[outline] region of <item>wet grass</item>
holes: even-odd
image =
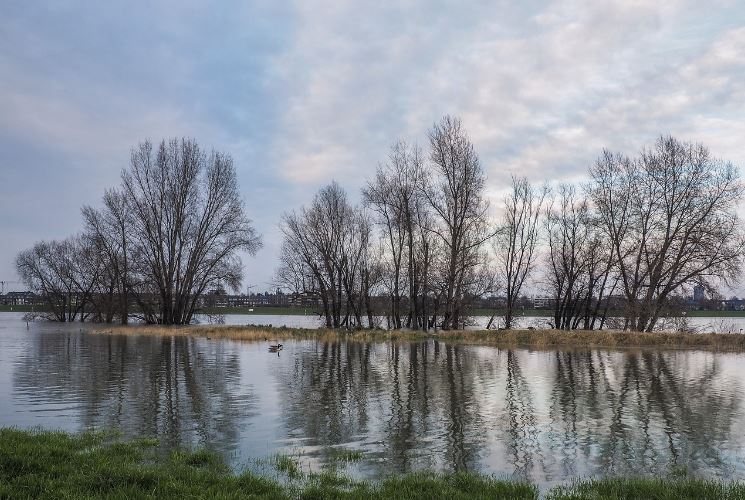
[[[549,330],[507,330],[503,331],[465,330],[429,332],[402,330],[397,331],[369,330],[350,331],[342,330],[275,327],[256,325],[199,325],[179,326],[131,325],[127,326],[114,326],[97,330],[96,333],[131,335],[189,335],[210,338],[220,338],[237,340],[274,342],[278,341],[311,339],[327,341],[340,340],[379,341],[417,341],[429,339],[483,345],[508,346],[523,346],[537,348],[575,347],[606,348],[648,347],[671,349],[679,348],[728,351],[745,351],[745,334],[728,334],[669,332],[658,332],[650,333],[623,331]]]
[[[329,460],[336,462],[356,462],[362,460],[363,456],[363,452],[360,450],[354,450],[343,448],[332,448],[329,453]]]
[[[302,469],[299,462],[296,458],[286,455],[276,455],[271,461],[271,463],[275,469],[287,475],[291,479],[298,479],[303,477]]]
[[[723,499],[732,500],[745,498],[745,484],[733,482],[721,482],[690,478],[669,479],[657,478],[607,478],[598,480],[578,481],[571,485],[554,488],[547,493],[546,498],[550,500],[583,500],[587,499],[622,500],[676,500]]]
[[[293,480],[283,483],[247,472],[235,474],[213,453],[204,450],[159,452],[156,440],[148,439],[122,442],[112,433],[91,432],[72,434],[59,432],[0,429],[0,498],[225,498],[378,499],[389,498],[412,499],[446,498],[459,499],[538,499],[538,489],[529,483],[498,479],[492,476],[466,472],[443,474],[421,472],[390,477],[378,482],[355,481],[332,470],[303,475],[297,459],[278,455],[272,460],[273,466]],[[554,500],[579,499],[726,499],[745,498],[745,484],[672,477],[666,478],[615,478],[579,481],[544,492],[546,498]]]
[[[109,442],[105,434],[92,432],[75,435],[58,432],[27,432],[11,429],[0,429],[0,498],[208,498],[212,497],[233,498],[245,497],[244,492],[249,492],[257,498],[286,498],[286,492],[275,482],[251,474],[234,475],[216,455],[203,451],[175,451],[165,456],[159,455],[152,440],[125,442]]]

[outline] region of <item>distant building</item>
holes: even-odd
[[[36,294],[32,292],[28,291],[18,292],[20,291],[13,291],[0,296],[0,302],[4,305],[32,305],[36,303],[38,298]]]
[[[200,298],[199,303],[200,307],[216,308],[240,308],[263,307],[282,307],[291,305],[290,296],[278,289],[276,292],[264,292],[236,295],[227,294],[224,290],[220,289],[210,290],[210,291]]]
[[[726,300],[721,300],[721,309],[731,311],[741,311],[745,310],[745,299],[738,299],[737,297],[733,297]]]
[[[693,289],[693,299],[694,303],[699,303],[705,300],[706,299],[705,288],[700,285],[696,285]]]
[[[536,309],[548,309],[554,307],[554,299],[550,297],[543,296],[533,297],[533,307]]]

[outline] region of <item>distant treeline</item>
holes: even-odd
[[[622,311],[622,328],[650,332],[679,297],[695,286],[710,290],[739,276],[745,237],[736,211],[744,190],[737,171],[730,163],[713,158],[704,146],[662,137],[633,157],[604,150],[589,170],[589,181],[582,186],[533,187],[525,177],[514,177],[497,220],[492,219],[485,193],[485,176],[474,147],[458,119],[447,116],[429,130],[427,150],[400,140],[393,145],[387,159],[362,191],[362,205],[351,205],[343,188],[334,182],[320,190],[309,206],[284,214],[281,226],[284,236],[278,280],[285,288],[318,297],[328,327],[375,327],[374,296],[388,296],[386,314],[393,328],[429,329],[435,326],[446,329],[463,327],[467,312],[481,296],[500,294],[505,301],[488,323],[491,328],[499,310],[505,328],[510,328],[527,279],[534,278],[546,292],[552,305],[554,327],[564,329],[603,328],[613,297],[614,309]]]

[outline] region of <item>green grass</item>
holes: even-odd
[[[304,308],[296,307],[254,307],[251,312],[248,307],[230,307],[228,308],[210,308],[199,311],[203,313],[219,315],[227,314],[250,315],[316,315],[319,309],[311,307]],[[745,317],[745,311],[722,311],[710,310],[708,311],[686,311],[686,316],[691,317]],[[515,311],[516,317],[542,317],[551,318],[553,315],[553,310],[549,309],[540,309],[526,308]],[[494,311],[490,309],[475,308],[468,311],[468,315],[476,317],[491,317]],[[620,316],[620,313],[615,314],[611,311],[610,316]]]
[[[4,305],[0,304],[0,312],[24,312],[39,311],[43,311],[45,307],[41,306],[12,305]]]
[[[687,311],[685,316],[692,317],[745,317],[745,311],[719,311],[705,310],[703,311]]]
[[[329,453],[330,460],[337,462],[356,462],[362,460],[363,456],[363,452],[360,450],[354,450],[343,448],[332,448]]]
[[[254,307],[251,312],[248,307],[230,307],[228,308],[210,308],[200,311],[201,313],[219,315],[229,314],[244,315],[304,315],[315,316],[320,309],[311,307],[304,308],[294,307]],[[735,317],[733,318],[745,317],[745,311],[686,311],[686,316],[691,317]],[[553,310],[549,309],[538,309],[526,308],[515,311],[515,317],[540,317],[551,318],[553,315]],[[490,309],[475,308],[468,311],[468,315],[475,317],[491,317],[494,311]],[[610,316],[620,316],[620,313],[615,314],[611,311]]]
[[[690,478],[671,479],[655,478],[608,478],[597,480],[579,481],[569,486],[556,487],[547,493],[546,498],[550,500],[568,500],[593,499],[616,500],[660,500],[741,499],[745,498],[745,483],[721,482]]]
[[[205,451],[175,451],[164,456],[159,454],[152,439],[128,442],[109,442],[107,434],[89,432],[75,435],[58,432],[28,432],[11,429],[0,429],[0,498],[208,498],[212,497],[233,498],[245,498],[249,494],[256,498],[287,498],[286,492],[275,482],[249,474],[234,475],[216,455]]]
[[[221,307],[219,308],[206,308],[199,310],[199,313],[206,314],[220,315],[231,314],[254,315],[301,315],[317,316],[317,308],[309,307],[251,307]],[[253,308],[253,312],[248,310]]]
[[[271,462],[275,469],[286,474],[291,479],[297,479],[303,477],[302,469],[298,460],[293,457],[285,455],[276,455]]]
[[[524,482],[498,479],[492,476],[466,472],[443,474],[420,472],[390,477],[378,482],[355,481],[332,470],[304,475],[297,459],[279,455],[270,460],[275,468],[289,477],[290,481],[282,483],[248,472],[234,474],[216,454],[205,450],[164,452],[159,449],[157,440],[149,439],[121,442],[114,433],[88,432],[78,434],[44,431],[25,431],[0,428],[0,498],[188,498],[357,499],[364,500],[390,498],[413,499],[447,498],[458,499],[538,499],[539,493],[535,486]],[[728,499],[745,498],[745,484],[671,476],[667,478],[612,478],[578,481],[543,492],[546,498],[553,500],[584,499]]]
[[[227,307],[225,308],[207,308],[199,311],[199,313],[217,315],[235,314],[240,315],[280,315],[315,316],[318,308],[308,307],[256,307],[252,308],[244,307]],[[736,318],[745,317],[745,311],[686,311],[686,316],[691,317]],[[553,311],[549,309],[521,309],[515,312],[517,317],[544,317],[549,318],[553,315]],[[41,311],[45,310],[45,306],[12,306],[0,304],[0,312],[20,312]],[[475,308],[469,311],[470,315],[476,317],[490,317],[494,312],[490,309]]]

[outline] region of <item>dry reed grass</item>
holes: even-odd
[[[676,332],[660,332],[650,333],[619,331],[508,330],[504,331],[440,331],[436,332],[365,330],[354,331],[276,327],[249,325],[200,325],[178,326],[132,325],[128,326],[115,326],[94,331],[101,334],[134,335],[196,336],[200,337],[252,341],[307,339],[328,341],[341,340],[374,341],[415,341],[434,338],[445,341],[484,345],[526,346],[538,348],[569,347],[640,347],[679,348],[736,351],[745,350],[745,334],[703,334]]]

